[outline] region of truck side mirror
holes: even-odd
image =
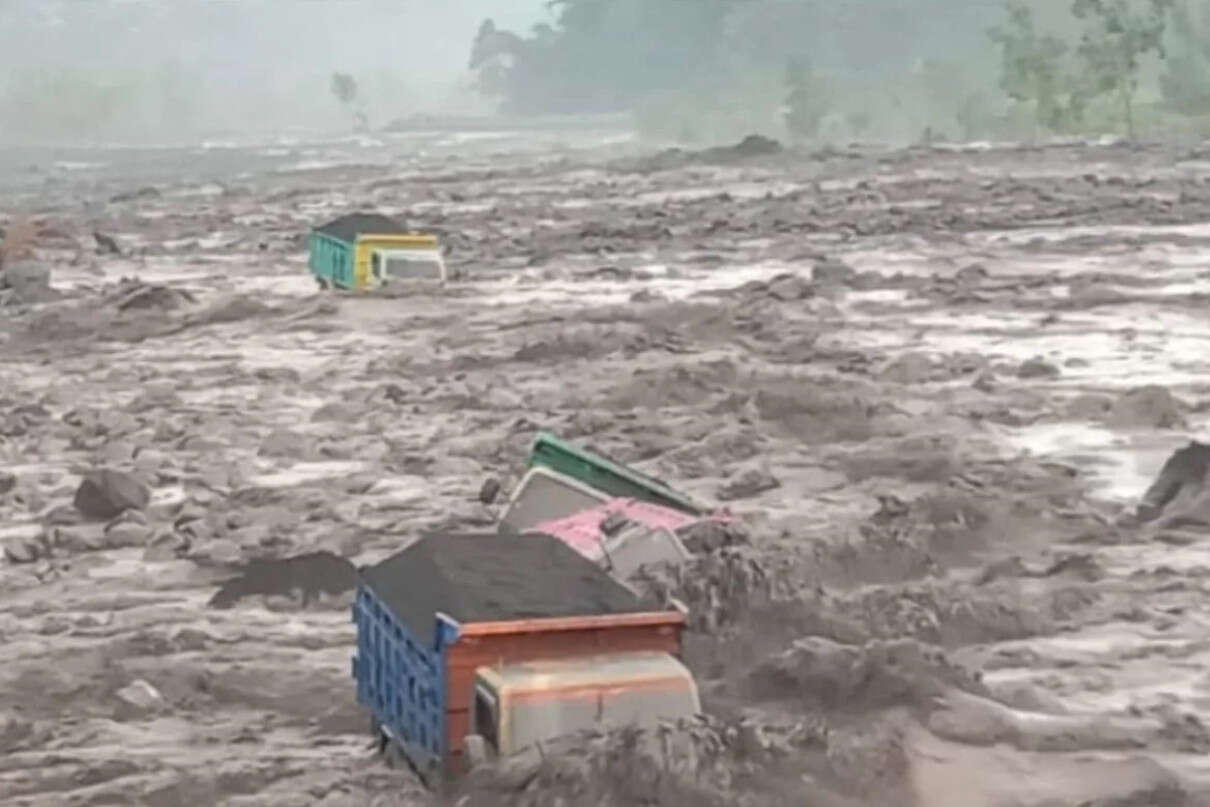
[[[463,743],[464,751],[468,765],[472,769],[488,762],[488,756],[487,745],[483,736],[476,734],[469,734],[464,736]]]

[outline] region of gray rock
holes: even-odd
[[[834,285],[844,285],[853,282],[856,277],[856,270],[839,260],[833,259],[828,259],[814,265],[812,272],[812,278],[816,283]]]
[[[1071,418],[1089,420],[1102,418],[1110,411],[1113,405],[1113,401],[1110,397],[1093,393],[1083,393],[1072,398],[1065,406],[1065,415]]]
[[[134,521],[123,521],[111,525],[107,527],[104,534],[108,548],[118,548],[144,546],[149,543],[154,534],[153,529],[145,524]]]
[[[493,477],[489,477],[484,482],[480,490],[478,497],[480,502],[486,505],[489,505],[495,502],[501,491],[501,484],[499,480]]]
[[[4,495],[14,490],[17,484],[17,476],[11,473],[0,471],[0,495]]]
[[[719,489],[717,496],[720,501],[731,501],[754,497],[766,491],[780,487],[780,482],[768,472],[760,469],[753,468],[743,471],[730,479]]]
[[[1149,385],[1128,390],[1114,402],[1108,416],[1108,422],[1113,426],[1123,428],[1148,428],[1171,429],[1180,428],[1186,425],[1182,406],[1168,388],[1158,385]]]
[[[55,298],[55,294],[50,284],[51,273],[49,267],[33,260],[18,260],[14,261],[6,261],[0,269],[0,289],[10,290],[18,302],[27,303],[40,302]]]
[[[912,350],[895,358],[882,369],[880,376],[882,380],[893,383],[906,384],[914,384],[928,382],[933,376],[935,372],[934,361],[926,354]]]
[[[299,460],[304,459],[312,454],[312,441],[304,435],[284,429],[277,429],[267,435],[261,444],[258,455],[262,457]]]
[[[1039,357],[1026,360],[1019,367],[1017,371],[1017,377],[1021,379],[1057,378],[1060,374],[1059,367]]]
[[[142,510],[149,504],[151,496],[149,487],[132,474],[112,469],[103,469],[87,474],[78,487],[73,502],[76,509],[85,517],[98,520],[110,520],[130,509]]]
[[[170,532],[160,532],[153,536],[147,543],[142,559],[149,562],[163,562],[175,560],[187,555],[190,547],[189,541],[183,536]]]
[[[801,276],[790,274],[786,274],[773,278],[767,285],[767,293],[775,299],[782,301],[792,301],[805,299],[813,296],[814,290],[810,282]]]
[[[5,541],[3,547],[3,554],[10,563],[17,564],[26,564],[36,562],[43,554],[43,548],[37,540],[25,537],[14,537]]]
[[[137,679],[115,693],[125,711],[137,714],[148,714],[162,711],[167,707],[167,703],[160,692],[149,683],[142,679]]]

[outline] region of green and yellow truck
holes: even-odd
[[[312,230],[309,236],[309,269],[322,290],[332,288],[356,290],[375,289],[395,282],[412,281],[447,281],[447,271],[441,247],[435,235],[415,233],[389,217],[375,213],[350,213]]]

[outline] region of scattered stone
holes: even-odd
[[[5,495],[13,491],[17,484],[17,479],[16,475],[8,472],[0,471],[0,495]]]
[[[113,237],[95,230],[93,236],[97,246],[98,253],[116,256],[122,256],[122,251],[117,242]]]
[[[136,715],[144,715],[163,711],[168,705],[159,690],[143,679],[137,679],[115,693],[124,708],[122,711],[127,711]]]
[[[189,541],[183,536],[170,532],[158,532],[147,544],[142,559],[149,562],[161,562],[174,560],[185,556],[189,550]]]
[[[776,276],[769,281],[766,286],[766,293],[775,299],[782,301],[794,301],[806,299],[814,295],[814,291],[809,281],[799,275],[787,273]]]
[[[906,384],[915,384],[927,382],[932,379],[935,369],[932,359],[926,354],[919,352],[913,351],[898,356],[885,366],[879,375],[882,380],[893,383]]]
[[[998,387],[995,374],[992,370],[984,370],[978,374],[972,383],[972,387],[980,392],[989,393],[995,392]]]
[[[12,564],[27,564],[35,562],[44,556],[44,547],[35,539],[27,537],[12,537],[4,541],[3,550],[5,558]]]
[[[990,273],[986,267],[979,263],[972,263],[957,271],[954,276],[955,280],[964,285],[977,285],[990,278]]]
[[[501,490],[501,484],[498,478],[490,477],[484,481],[478,496],[479,501],[485,505],[493,504],[497,499]]]
[[[755,497],[764,492],[780,487],[781,483],[772,474],[765,470],[752,468],[745,470],[734,476],[719,489],[717,496],[721,501],[731,501]]]
[[[108,544],[103,525],[95,523],[75,526],[63,526],[54,528],[52,532],[52,540],[55,547],[68,552],[87,552],[98,551],[108,548]]]
[[[78,487],[73,502],[76,509],[86,518],[109,521],[129,509],[143,510],[149,504],[151,496],[150,488],[131,473],[112,469],[103,469],[87,474]]]
[[[1056,365],[1040,357],[1025,360],[1019,367],[1016,374],[1019,379],[1025,380],[1029,379],[1056,378],[1062,373]]]
[[[1104,418],[1110,411],[1113,405],[1113,400],[1108,396],[1091,393],[1083,393],[1071,399],[1065,406],[1065,415],[1070,418],[1084,420],[1095,420]]]
[[[154,534],[154,530],[147,525],[134,521],[122,521],[108,526],[104,533],[108,548],[118,548],[144,546],[149,543]]]
[[[1176,429],[1186,426],[1182,405],[1167,388],[1159,385],[1149,385],[1128,390],[1114,402],[1108,416],[1108,424],[1121,428],[1143,428]]]
[[[835,259],[826,259],[814,265],[812,272],[812,280],[818,285],[851,285],[858,275],[854,269],[842,261]]]
[[[130,284],[123,284],[127,290],[121,290],[114,304],[119,311],[172,311],[197,302],[196,298],[188,291],[158,284],[148,284],[137,282]]]
[[[262,442],[258,453],[261,457],[298,460],[307,457],[311,452],[312,445],[310,440],[302,434],[285,429],[277,429],[267,435]]]
[[[51,269],[40,262],[30,259],[5,261],[0,272],[0,291],[6,291],[10,293],[15,302],[26,304],[44,302],[53,299],[57,296],[51,286]]]

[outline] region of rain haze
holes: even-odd
[[[542,0],[171,0],[0,0],[0,50],[4,66],[0,80],[0,141],[29,142],[43,140],[86,142],[92,137],[150,141],[231,133],[299,130],[348,131],[347,115],[329,89],[334,71],[353,75],[372,126],[415,113],[480,112],[489,107],[471,88],[467,64],[476,28],[486,16],[524,31],[546,14]]]
[[[0,806],[25,807],[1210,807],[1210,2],[1196,0],[0,0]]]

